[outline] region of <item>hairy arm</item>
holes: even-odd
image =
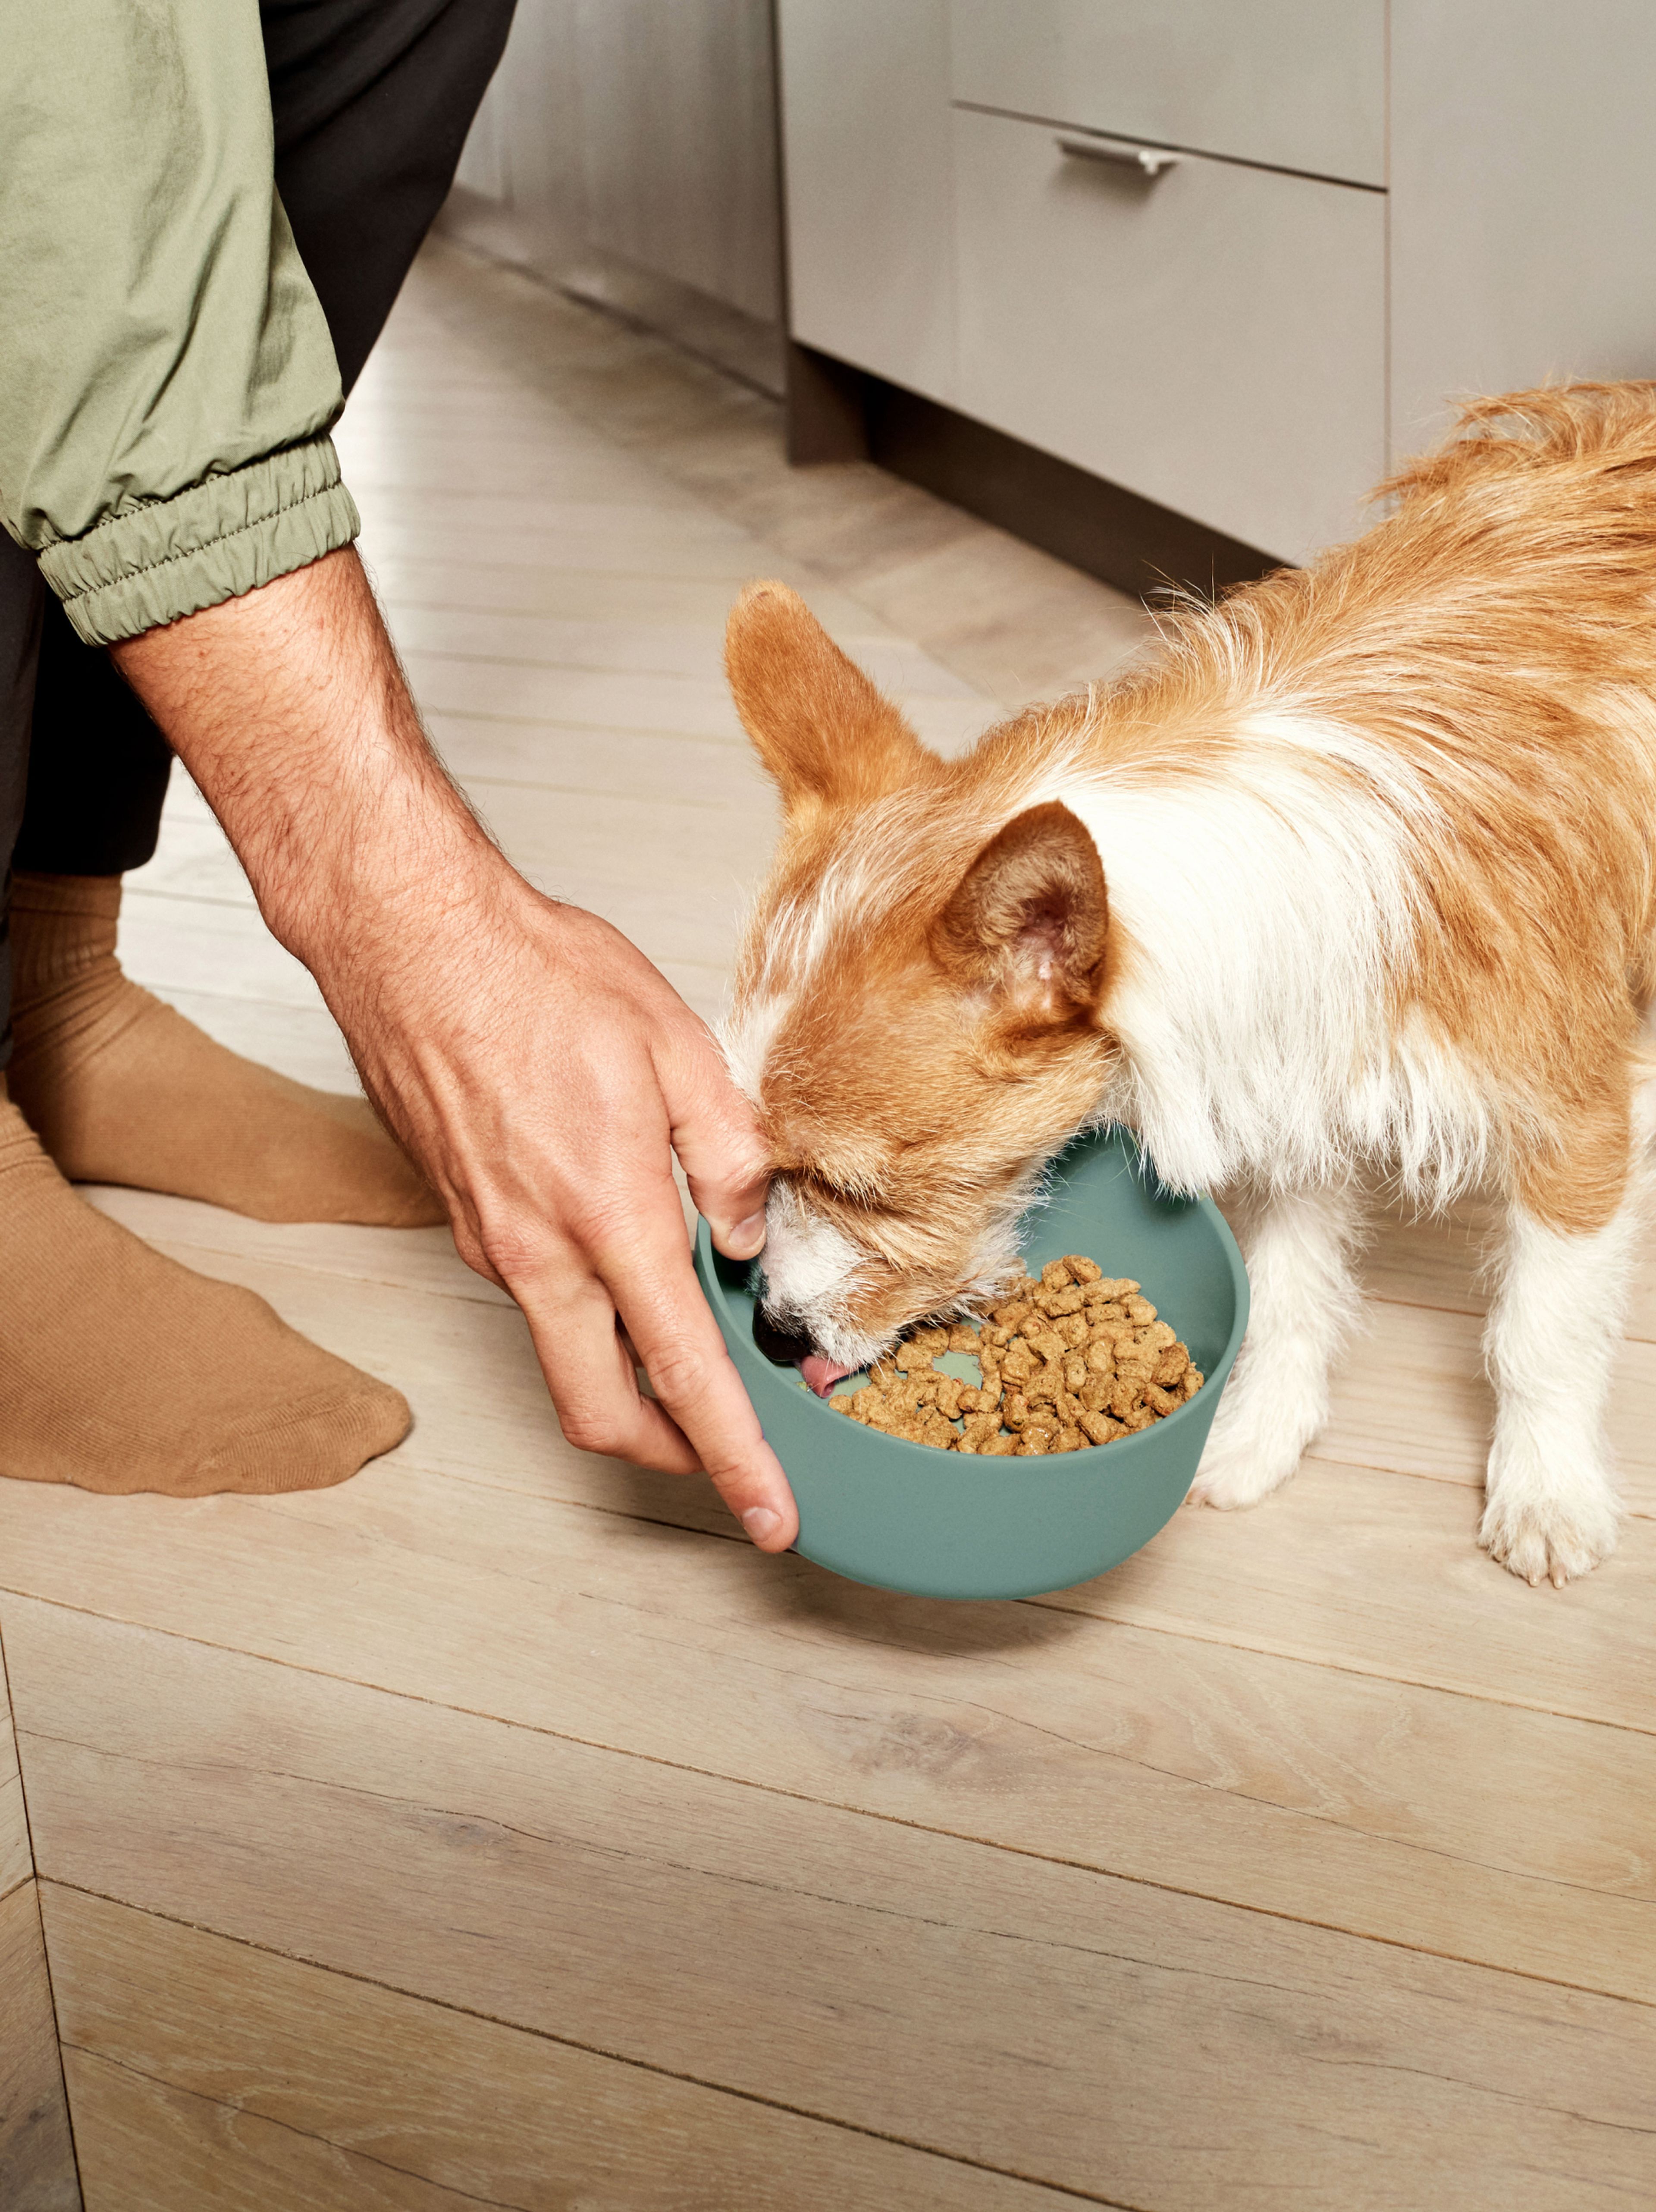
[[[115,646],[115,658],[224,823],[271,930],[316,977],[376,1104],[446,1200],[461,1255],[512,1293],[527,1316],[541,1364],[570,1442],[673,1472],[703,1467],[761,1548],[784,1549],[798,1530],[792,1500],[695,1281],[670,1164],[674,1151],[723,1251],[747,1258],[762,1243],[766,1162],[761,1143],[709,1033],[648,961],[601,919],[539,896],[513,870],[470,814],[427,743],[355,551],[345,548],[251,592]],[[659,1404],[640,1396],[617,1318],[647,1370]]]

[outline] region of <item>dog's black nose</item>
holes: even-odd
[[[754,1311],[753,1334],[755,1344],[767,1358],[773,1364],[783,1365],[794,1364],[811,1353],[814,1347],[809,1337],[783,1331],[768,1320],[756,1305]]]

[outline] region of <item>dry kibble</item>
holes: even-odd
[[[834,1411],[887,1434],[974,1456],[1048,1455],[1097,1447],[1149,1427],[1193,1397],[1205,1379],[1135,1279],[1109,1278],[1086,1255],[1071,1255],[1011,1285],[980,1328],[962,1321],[918,1328],[874,1365],[864,1386],[832,1400]],[[935,1364],[947,1352],[975,1357],[981,1381],[974,1386]]]

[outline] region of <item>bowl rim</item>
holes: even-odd
[[[1204,1193],[1191,1197],[1168,1191],[1166,1196],[1199,1211],[1216,1232],[1231,1282],[1235,1304],[1233,1322],[1222,1351],[1205,1376],[1203,1390],[1149,1428],[1090,1449],[1111,1451],[1116,1465],[1137,1445],[1151,1443],[1170,1434],[1189,1418],[1211,1418],[1211,1406],[1199,1405],[1210,1384],[1217,1377],[1222,1389],[1239,1351],[1250,1317],[1251,1286],[1234,1234],[1215,1201]],[[717,1263],[725,1257],[715,1252],[707,1220],[697,1214],[695,1253],[696,1270],[714,1317],[732,1319]],[[848,1428],[858,1431],[871,1450],[892,1449],[914,1455],[915,1467],[929,1462],[939,1474],[950,1464],[948,1452],[910,1439],[890,1436],[842,1416]],[[1060,1161],[1075,1143],[1120,1140],[1136,1171],[1162,1189],[1153,1165],[1134,1133],[1121,1124],[1107,1124],[1096,1130],[1081,1132],[1054,1158]],[[1055,1471],[1077,1454],[1040,1455]],[[816,1399],[793,1370],[798,1389],[828,1413],[831,1401]],[[766,1361],[779,1388],[787,1388],[783,1370]],[[1021,1462],[1018,1480],[1028,1481],[1028,1461]],[[741,1341],[741,1332],[732,1327],[727,1336]],[[726,1265],[749,1266],[754,1263],[726,1261]],[[974,1458],[1009,1457],[974,1454]],[[753,1346],[755,1360],[765,1358]]]

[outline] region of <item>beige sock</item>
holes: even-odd
[[[11,1095],[65,1176],[198,1198],[265,1221],[339,1221],[414,1227],[445,1219],[441,1204],[363,1099],[313,1091],[232,1053],[121,973],[115,953],[121,878],[18,874],[12,896],[15,1054],[9,1072]]]
[[[221,1492],[270,1492],[330,1486],[400,1442],[411,1424],[402,1395],[306,1340],[252,1291],[199,1276],[159,1254],[80,1200],[46,1156],[0,1080],[0,1474],[112,1493],[151,1491],[186,1498]]]

